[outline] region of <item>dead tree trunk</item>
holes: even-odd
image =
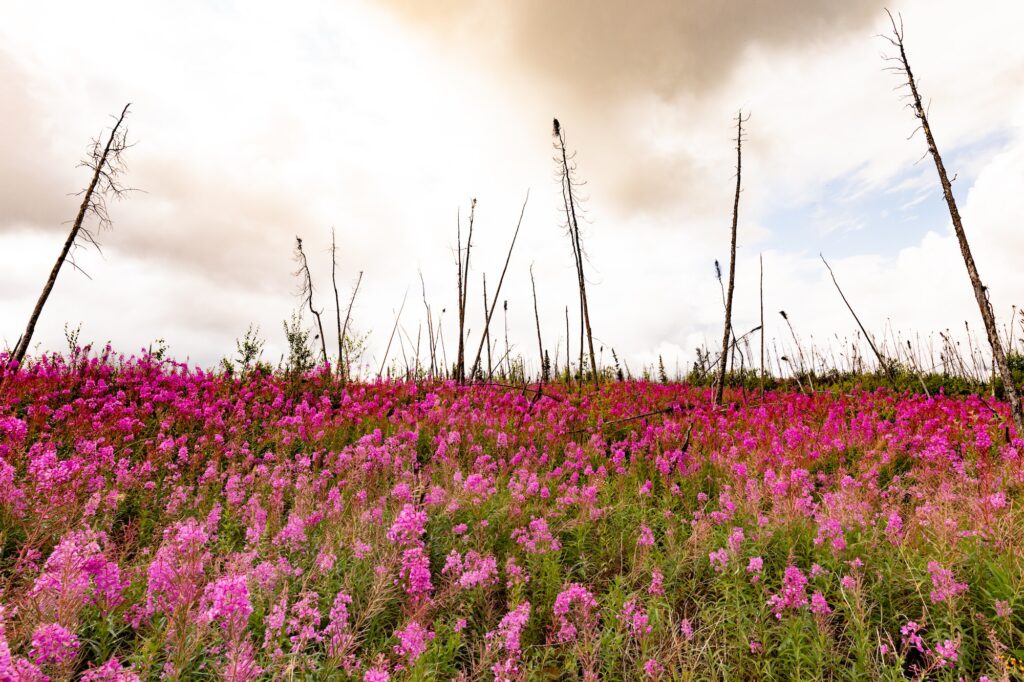
[[[554,118],[553,133],[556,140],[556,160],[560,165],[562,189],[568,227],[572,243],[577,270],[578,284],[580,294],[582,323],[586,331],[592,378],[595,388],[599,388],[599,378],[590,320],[584,269],[584,256],[576,208],[578,201],[574,191],[575,180],[572,175],[574,167],[569,163],[564,136],[559,121]],[[583,379],[581,361],[581,384]]]
[[[986,289],[983,285],[968,242],[946,170],[928,121],[927,114],[904,48],[904,32],[901,19],[899,27],[887,9],[894,35],[888,39],[899,52],[899,56],[889,58],[897,62],[896,70],[904,74],[910,91],[912,108],[925,135],[929,152],[934,162],[956,235],[993,354],[993,360],[1002,379],[1018,436],[1024,435],[1024,413],[998,332],[992,307]]]
[[[737,155],[736,178],[736,185],[731,227],[731,240],[729,274],[725,305],[725,321],[723,334],[722,353],[719,362],[719,374],[715,400],[715,405],[721,405],[723,398],[729,347],[729,341],[732,328],[732,310],[735,280],[735,266],[739,199],[741,190],[741,152],[743,136],[743,124],[749,117],[745,119],[740,111],[737,117],[737,126],[736,149]]]
[[[434,342],[432,310],[427,300],[425,289],[425,282],[421,269],[420,271],[421,287],[423,302],[425,308],[428,334],[428,350],[430,357],[430,365],[429,375],[432,380],[436,370],[436,356]]]
[[[400,319],[406,303],[408,292],[408,288],[403,297],[402,303],[396,315],[395,321],[384,355],[380,369],[378,373],[378,380],[380,380],[383,376],[389,354],[396,332],[399,327]]]
[[[760,389],[762,402],[764,398],[765,384],[765,357],[764,334],[764,314],[763,291],[763,253],[759,257],[759,292],[760,314]]]
[[[343,370],[343,350],[342,325],[340,311],[340,301],[337,284],[336,269],[337,271],[336,244],[335,230],[332,226],[332,240],[331,245],[332,267],[331,277],[336,309],[337,340],[338,348],[338,373],[341,374]]]
[[[487,353],[488,381],[492,372],[492,363],[491,346],[489,332],[489,326],[488,301],[486,283],[486,273],[484,273],[482,282],[483,294],[483,312],[485,320],[485,324],[484,333],[481,340],[481,349],[486,340]],[[472,377],[476,379],[479,374],[483,375],[480,366],[480,354],[479,351],[473,365]]]
[[[891,363],[883,356],[876,346],[871,336],[865,328],[841,289],[831,268],[827,261],[822,254],[818,254],[828,270],[832,280],[840,296],[864,335],[880,366],[887,374],[894,389],[897,387],[896,380]]]
[[[458,289],[458,316],[459,334],[455,372],[457,381],[461,383],[465,383],[465,326],[469,268],[472,236],[475,214],[476,199],[474,198],[471,203],[465,262],[462,258],[461,227],[461,219],[457,223],[457,237],[458,241],[457,258],[458,273],[457,277]]]
[[[566,329],[566,379],[567,383],[571,381],[571,364],[570,339],[570,329],[568,305],[565,309]]]
[[[535,282],[531,263],[530,271],[533,300],[535,312],[535,319],[537,332],[540,368],[539,371],[539,380],[542,385],[547,379],[545,368],[546,365],[544,355],[544,350],[542,341]]]
[[[363,275],[363,271],[360,270],[356,284],[353,289],[352,295],[347,310],[345,320],[342,326],[340,334],[344,356],[338,360],[341,367],[342,384],[344,385],[349,379],[351,371],[347,349],[345,349],[345,341],[347,337],[347,331],[354,302],[360,286]]]
[[[325,339],[320,312],[314,308],[313,299],[313,285],[307,259],[302,246],[302,239],[296,236],[296,259],[299,264],[299,269],[295,274],[302,278],[302,287],[300,295],[304,298],[317,323],[321,343],[322,355],[323,364],[329,367],[329,361],[327,355]]]
[[[488,300],[486,292],[486,280],[484,276],[484,333],[473,364],[474,377],[479,364],[484,343],[488,343],[488,362],[490,366],[490,348],[489,325],[498,299],[511,257],[521,226],[529,196],[529,190],[526,195],[512,240],[507,254],[506,261],[499,279],[493,302],[488,307]],[[489,375],[492,369],[489,365]]]
[[[121,154],[127,148],[126,133],[121,127],[130,107],[130,103],[124,107],[105,144],[101,147],[98,138],[93,144],[90,158],[81,164],[93,171],[72,227],[31,314],[25,329],[14,349],[11,360],[20,366],[27,353],[39,318],[56,282],[59,273],[74,246],[82,239],[98,248],[95,236],[82,224],[90,213],[99,219],[100,229],[109,225],[105,201],[107,196],[120,197],[126,191],[118,184],[117,177],[124,169]]]

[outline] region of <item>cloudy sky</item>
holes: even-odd
[[[901,96],[898,78],[884,71],[886,15],[877,1],[809,2],[631,1],[344,0],[333,2],[69,2],[0,2],[0,345],[15,343],[67,232],[88,173],[75,165],[124,104],[131,101],[127,183],[140,190],[110,207],[113,228],[101,234],[102,254],[82,249],[76,261],[90,276],[63,271],[35,335],[39,350],[64,348],[64,324],[81,325],[83,338],[131,352],[163,337],[176,357],[211,366],[253,322],[268,339],[266,359],[277,362],[284,342],[281,323],[299,304],[292,251],[296,234],[306,243],[319,304],[333,320],[328,244],[334,227],[343,300],[361,270],[365,273],[352,321],[370,337],[365,362],[377,372],[402,295],[409,296],[400,324],[413,343],[425,318],[419,272],[435,317],[442,308],[448,360],[455,358],[455,217],[478,198],[470,290],[470,347],[478,344],[484,272],[492,295],[523,198],[530,191],[521,233],[500,298],[508,301],[509,341],[533,359],[536,345],[528,268],[536,272],[544,344],[565,358],[565,306],[577,326],[572,254],[561,224],[559,187],[552,155],[551,118],[560,118],[584,185],[591,324],[607,361],[612,347],[635,368],[658,359],[685,368],[698,346],[720,343],[723,306],[712,263],[727,260],[734,171],[733,119],[739,109],[749,113],[739,225],[735,327],[743,331],[758,324],[758,256],[763,256],[767,333],[784,353],[790,335],[777,311],[786,309],[799,335],[836,351],[855,328],[817,255],[823,252],[870,331],[926,341],[942,330],[981,326],[932,165]],[[909,0],[891,7],[905,17],[907,50],[925,96],[980,269],[1002,322],[1009,325],[1014,304],[1023,304],[1024,206],[1024,4]]]

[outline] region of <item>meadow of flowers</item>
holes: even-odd
[[[156,359],[50,355],[5,376],[0,393],[0,680],[296,679],[383,680],[1012,679],[1024,636],[1024,516],[1020,511],[1024,441],[1013,436],[1000,403],[987,399],[868,393],[735,392],[728,408],[714,408],[709,390],[645,382],[608,383],[599,389],[546,385],[543,394],[499,386],[398,382],[348,385],[324,373],[227,376]]]

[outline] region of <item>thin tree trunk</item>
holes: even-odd
[[[313,299],[313,287],[311,275],[308,265],[308,262],[302,247],[302,240],[296,236],[296,248],[300,266],[299,274],[304,277],[304,292],[307,304],[317,323],[321,343],[323,364],[329,366],[329,362],[326,350],[326,342],[320,313],[314,308]]]
[[[994,314],[986,289],[983,285],[969,245],[947,173],[932,132],[922,100],[904,48],[902,25],[898,28],[890,12],[889,16],[895,36],[891,41],[899,50],[899,61],[906,76],[912,97],[913,107],[927,141],[928,149],[933,159],[965,264],[982,318],[995,363],[1002,379],[1018,436],[1024,434],[1024,411],[999,337]]]
[[[741,109],[737,117],[737,129],[736,148],[737,152],[736,185],[732,217],[730,257],[728,287],[726,296],[725,317],[722,346],[722,354],[719,362],[720,368],[715,400],[715,405],[722,405],[729,346],[730,333],[732,328],[732,310],[735,280],[735,266],[739,199],[741,190],[741,177],[742,161],[741,152],[744,120]]]
[[[378,375],[378,379],[382,378],[384,370],[393,340],[397,329],[398,329],[401,316],[406,302],[408,291],[408,289],[405,294],[401,305],[396,317],[395,321],[384,356]]]
[[[338,371],[340,375],[343,371],[343,354],[342,325],[340,311],[340,301],[337,284],[336,272],[337,268],[335,231],[332,226],[332,242],[331,246],[332,264],[332,271],[331,276],[336,308],[337,340],[338,344]]]
[[[566,347],[567,359],[566,372],[567,380],[571,380],[571,355],[569,345],[569,337],[570,331],[568,305],[565,309],[566,325]]]
[[[108,138],[84,195],[72,227],[31,314],[25,329],[14,349],[12,359],[18,366],[22,363],[30,345],[39,318],[56,282],[59,273],[81,231],[83,222],[93,204],[94,193],[101,180],[112,149],[115,145],[118,131],[131,105],[127,104],[123,109]]]
[[[576,200],[572,188],[572,178],[564,139],[559,122],[555,118],[554,125],[554,132],[559,144],[562,164],[563,197],[569,222],[569,231],[574,244],[574,249],[577,265],[578,283],[581,301],[581,312],[582,324],[586,331],[589,354],[591,365],[591,372],[595,388],[599,388],[599,379],[590,320],[588,303],[583,265],[583,256],[581,238],[576,211]],[[582,365],[581,361],[580,371],[582,384]]]
[[[461,222],[459,221],[458,233],[459,299],[458,303],[459,321],[459,335],[456,365],[456,377],[460,384],[465,382],[465,344],[466,332],[465,327],[468,284],[468,277],[470,261],[472,235],[475,217],[476,198],[471,200],[471,208],[466,248],[466,257],[464,263],[461,257]]]
[[[765,356],[764,333],[764,314],[763,291],[763,254],[759,254],[759,278],[760,282],[759,289],[760,315],[760,388],[761,398],[763,402],[765,389]]]
[[[484,293],[484,303],[485,325],[484,334],[473,365],[475,370],[480,361],[482,348],[485,341],[489,344],[489,325],[496,305],[512,254],[521,226],[529,196],[529,190],[526,195],[512,240],[507,254],[506,261],[501,274],[492,304],[488,307],[486,291]],[[488,353],[490,353],[490,348],[488,345]]]
[[[511,376],[510,351],[508,336],[508,322],[507,318],[508,304],[507,299],[503,302],[504,324],[505,356],[506,375]]]
[[[535,318],[538,342],[538,346],[540,366],[539,365],[540,381],[542,385],[546,378],[544,370],[545,365],[544,358],[544,351],[541,334],[541,329],[540,325],[536,289],[532,266],[531,264],[530,269],[531,283],[533,296],[533,300],[535,312]]]
[[[489,326],[490,316],[488,312],[488,305],[486,283],[486,275],[484,272],[483,277],[483,311],[485,319],[485,324],[484,333],[481,340],[481,345],[486,341],[487,350],[488,380],[490,377],[492,368],[491,343],[490,345]],[[473,366],[474,367],[473,376],[476,377],[480,361],[480,354],[479,350]]]
[[[436,356],[435,352],[432,315],[431,307],[428,303],[425,288],[425,282],[421,269],[420,271],[421,287],[423,302],[425,308],[428,334],[428,352],[430,356],[430,366],[429,375],[431,379],[435,376],[435,360]]]
[[[340,335],[342,342],[342,347],[344,350],[344,341],[347,336],[347,331],[352,309],[363,275],[363,271],[360,271],[348,306],[344,323],[342,327]],[[342,382],[343,386],[348,380],[350,375],[350,360],[347,356],[346,351],[343,358],[338,360],[342,365]]]
[[[837,281],[833,271],[829,264],[822,254],[818,254],[828,270],[834,284],[840,296],[861,330],[880,365],[886,373],[894,389],[896,388],[896,380],[891,365],[876,347],[872,338],[865,328],[841,289]]]

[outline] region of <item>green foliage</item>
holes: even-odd
[[[283,324],[288,350],[288,354],[283,369],[292,376],[300,376],[312,369],[315,365],[315,356],[311,345],[310,332],[303,324],[301,313],[296,311],[292,313],[290,320],[285,320]]]

